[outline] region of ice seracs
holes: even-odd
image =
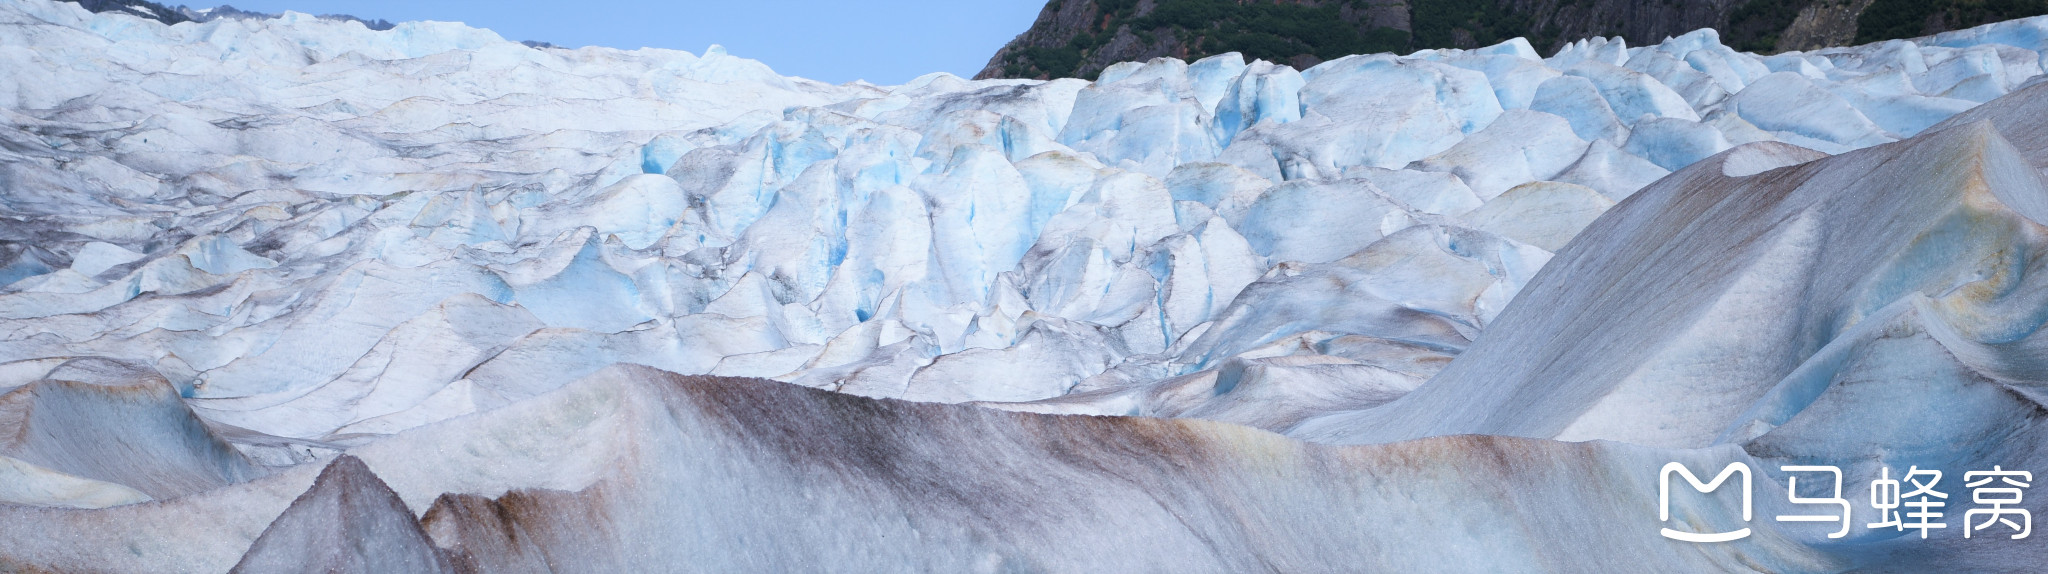
[[[813,83],[723,51],[533,49],[454,23],[408,23],[386,32],[298,15],[170,26],[44,0],[0,4],[0,406],[0,563],[51,569],[224,569],[293,549],[271,540],[364,536],[422,553],[417,527],[446,566],[509,569],[561,560],[639,570],[671,551],[743,571],[832,562],[860,569],[1111,569],[1171,563],[1197,570],[1304,569],[1365,540],[1364,565],[1407,570],[1444,564],[1393,534],[1360,533],[1328,516],[1418,516],[1451,500],[1482,500],[1508,522],[1466,513],[1413,525],[1450,545],[1575,571],[1611,555],[1549,551],[1557,507],[1590,505],[1609,518],[1638,512],[1636,464],[1838,460],[1857,478],[1884,464],[2041,468],[2026,425],[2038,388],[2033,250],[2044,215],[2041,63],[2048,19],[2018,20],[1911,41],[1762,56],[1731,51],[1709,29],[1647,47],[1587,38],[1545,58],[1520,39],[1480,49],[1349,56],[1303,70],[1238,56],[1116,64],[1095,79],[969,81],[938,73],[898,86]],[[1703,553],[1621,535],[1614,551],[1684,567],[1831,570],[1868,564],[1801,531],[1761,530],[1755,541]],[[375,494],[370,473],[407,507],[360,510],[375,527],[320,531],[292,501]],[[1955,407],[1917,419],[1933,438],[1844,422],[1887,401],[1943,398]],[[926,539],[917,545],[846,546],[847,529]],[[1136,518],[1113,532],[1071,517],[1108,508]],[[1893,452],[1859,442],[1845,428],[1888,430]],[[1700,521],[1727,520],[1727,509],[1698,507]],[[197,535],[167,525],[204,515]]]

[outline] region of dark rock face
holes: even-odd
[[[998,52],[977,78],[1026,77],[1093,77],[1109,64],[1168,56],[1191,60],[1229,51],[1303,67],[1348,54],[1401,50],[1409,45],[1410,11],[1406,0],[1306,0],[1297,2],[1213,0],[1051,0],[1032,27]]]
[[[76,3],[87,10],[97,13],[115,12],[158,21],[167,24],[176,24],[184,22],[205,22],[221,18],[242,19],[266,19],[279,18],[280,14],[273,14],[240,10],[226,4],[209,10],[195,10],[184,5],[171,6],[145,0],[64,0]],[[316,17],[323,19],[358,22],[373,30],[389,30],[395,27],[394,23],[381,19],[364,19],[349,15],[337,14],[324,14]]]
[[[344,455],[327,465],[313,485],[268,526],[231,572],[244,573],[290,572],[365,573],[438,573],[454,571],[442,552],[434,547],[404,502],[358,458]]]
[[[160,21],[166,24],[173,24],[194,20],[187,11],[144,0],[73,0],[84,8],[95,13],[116,12]]]
[[[1687,0],[1648,2],[1633,0],[1050,0],[1033,25],[996,53],[976,78],[1093,78],[1110,64],[1165,56],[1193,60],[1230,51],[1302,68],[1349,54],[1410,51],[1433,48],[1476,48],[1522,36],[1546,56],[1574,38],[1621,36],[1631,45],[1647,45],[1700,28],[1719,29],[1726,44],[1739,50],[1767,53],[1916,37],[2009,19],[2048,14],[2048,0],[1967,1],[1963,0]]]

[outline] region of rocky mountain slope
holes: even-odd
[[[75,3],[94,13],[111,12],[125,14],[158,21],[168,25],[184,22],[204,22],[222,18],[245,19],[273,19],[281,15],[240,10],[228,5],[204,9],[195,9],[182,5],[171,6],[145,0],[62,0]],[[391,22],[380,19],[368,20],[349,15],[328,14],[317,16],[323,19],[358,22],[373,30],[388,30],[395,26]]]
[[[1033,25],[996,53],[976,78],[1093,78],[1110,64],[1165,56],[1189,60],[1232,51],[1301,69],[1345,54],[1410,51],[1435,48],[1474,48],[1524,36],[1541,54],[1551,54],[1571,39],[1618,36],[1631,45],[1651,44],[1700,28],[1717,28],[1726,44],[1739,50],[1769,53],[1918,37],[2014,18],[2048,14],[2048,0],[1692,0],[1647,2],[1624,0],[1050,0]]]

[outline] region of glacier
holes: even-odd
[[[0,571],[286,571],[312,563],[347,572],[648,571],[1498,571],[2022,569],[2044,557],[2025,542],[1863,530],[1838,541],[1820,526],[1750,521],[1727,499],[1674,501],[1699,531],[1747,522],[1753,537],[1707,546],[1658,537],[1658,468],[1757,467],[1757,516],[1793,513],[1782,465],[1838,465],[1852,501],[1883,468],[2048,470],[2041,423],[2048,391],[2048,261],[2048,16],[1913,39],[1765,56],[1732,51],[1708,28],[1645,47],[1592,37],[1544,58],[1520,38],[1488,48],[1349,56],[1303,70],[1235,55],[1115,64],[1094,80],[967,80],[937,72],[898,86],[806,81],[723,51],[532,48],[459,23],[407,22],[385,31],[304,15],[166,25],[47,0],[0,2],[0,315]]]

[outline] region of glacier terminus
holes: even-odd
[[[1650,45],[1586,38],[1546,57],[1521,38],[1485,48],[1345,56],[1304,69],[1228,55],[1114,64],[1092,80],[967,80],[939,72],[896,86],[812,82],[724,51],[532,47],[456,23],[404,22],[386,30],[303,14],[168,24],[49,0],[0,2],[0,572],[619,572],[2028,571],[2048,560],[2048,541],[1965,532],[1966,473],[2048,471],[2048,17],[2013,20],[1911,40],[1771,55],[1736,52],[1707,28]],[[1872,528],[1869,484],[1941,471],[1947,529]],[[1707,479],[1738,463],[1755,500],[1669,481],[1668,463]],[[1843,522],[1782,522],[1830,484],[1855,508]],[[1659,535],[1665,531],[1746,535],[1706,544]],[[2048,489],[2000,509],[2046,511]]]

